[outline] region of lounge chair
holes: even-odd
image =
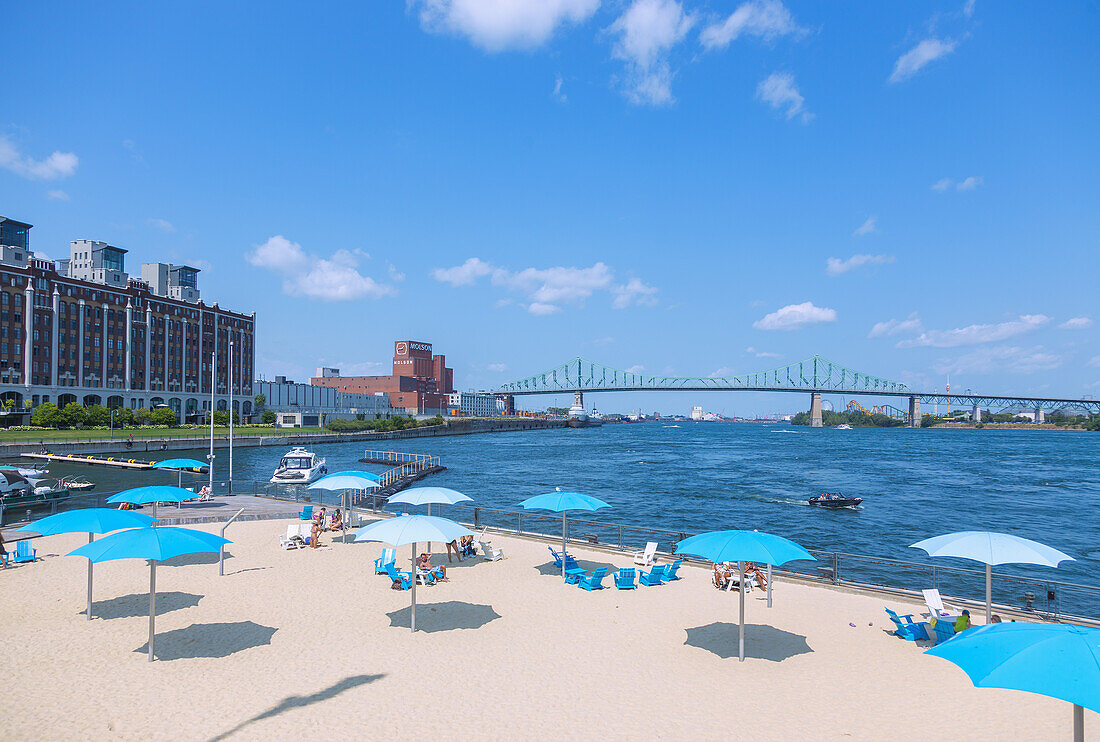
[[[634,568],[623,568],[618,571],[614,577],[614,583],[616,588],[621,590],[632,589],[636,589],[636,572]]]
[[[298,549],[305,545],[300,539],[299,533],[299,528],[297,524],[292,524],[287,526],[286,535],[280,535],[280,544],[283,550]]]
[[[21,540],[16,543],[16,549],[13,558],[15,564],[26,562],[34,562],[36,559],[36,549],[32,547],[30,540]]]
[[[665,565],[664,572],[662,576],[663,581],[667,582],[669,581],[682,579],[677,574],[679,568],[683,562],[683,558],[679,558],[669,565]]]
[[[299,514],[299,520],[307,521],[311,521],[313,517],[313,506],[303,506]]]
[[[934,633],[929,637],[937,645],[952,638],[956,635],[953,621],[934,618],[930,620],[928,625],[932,627]]]
[[[914,623],[912,614],[900,616],[889,608],[885,608],[885,610],[891,620],[897,627],[893,634],[908,641],[915,641],[919,639],[929,639],[924,623]]]
[[[480,542],[481,554],[483,558],[489,561],[496,561],[504,558],[503,549],[495,549],[489,544],[483,541]]]
[[[638,578],[640,584],[648,586],[658,586],[663,584],[663,578],[665,571],[665,566],[654,566],[648,573],[644,572],[640,572]]]
[[[299,536],[306,545],[310,545],[311,543],[312,522],[299,524]]]
[[[939,618],[942,617],[950,617],[955,615],[957,611],[949,606],[945,606],[939,593],[938,589],[924,589],[922,593],[931,616]]]
[[[390,548],[384,548],[381,557],[375,560],[374,561],[375,574],[386,574],[386,565],[391,565],[395,564],[396,556],[396,549]]]
[[[607,568],[603,567],[595,570],[578,581],[577,586],[589,591],[603,589],[602,581],[607,573]]]
[[[648,542],[644,550],[635,552],[633,559],[634,564],[641,566],[650,566],[656,563],[656,551],[658,546],[658,542]]]
[[[388,575],[393,583],[399,583],[402,590],[409,590],[412,586],[412,574],[408,572],[398,572],[392,562],[384,565],[386,574]]]
[[[578,568],[579,566],[574,556],[564,552],[565,562],[565,568],[566,570]],[[548,546],[548,549],[553,556],[555,565],[558,569],[562,569],[562,555],[555,551],[552,547]]]

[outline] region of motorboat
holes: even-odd
[[[851,430],[852,426],[848,424],[841,424],[836,427],[837,430]]]
[[[309,484],[328,473],[325,458],[318,458],[315,454],[300,447],[295,447],[282,457],[278,467],[269,481],[275,484]]]
[[[95,488],[95,484],[85,477],[77,476],[77,477],[65,478],[59,479],[57,485],[59,489],[65,489],[71,491],[89,491]]]
[[[863,502],[863,498],[853,497],[847,497],[837,494],[824,494],[824,493],[808,500],[809,505],[830,508],[853,508],[858,506]]]

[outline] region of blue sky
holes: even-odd
[[[818,353],[850,367],[924,387],[963,389],[1071,396],[1100,393],[1100,307],[1094,282],[1100,263],[1100,98],[1097,93],[1099,11],[1086,3],[908,3],[708,2],[692,0],[379,0],[353,3],[243,5],[20,3],[9,8],[2,75],[5,103],[0,118],[0,214],[31,222],[34,248],[56,259],[74,238],[102,239],[129,249],[129,267],[164,259],[198,264],[203,297],[258,316],[258,372],[305,378],[320,364],[360,373],[386,372],[394,338],[423,339],[448,355],[460,388],[485,388],[548,368],[576,355],[645,373],[707,376],[767,368]],[[803,399],[716,395],[693,401],[731,413],[805,408]],[[688,396],[629,395],[594,399],[601,408],[687,411]]]

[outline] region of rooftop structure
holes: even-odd
[[[341,376],[337,368],[318,368],[318,375],[310,380],[312,385],[332,387],[342,392],[364,394],[386,393],[393,407],[411,414],[431,414],[445,412],[448,404],[447,396],[453,392],[453,370],[446,367],[446,360],[444,355],[433,355],[432,344],[411,340],[395,341],[391,375],[365,376]]]

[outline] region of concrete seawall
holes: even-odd
[[[325,443],[362,442],[483,433],[506,432],[567,427],[564,420],[510,419],[459,419],[448,421],[443,426],[430,426],[400,431],[383,432],[329,433],[234,436],[234,448],[265,446],[287,447]],[[29,441],[0,444],[0,458],[18,458],[21,454],[49,452],[59,454],[127,454],[138,458],[170,451],[209,448],[209,437],[188,437],[159,439],[135,440],[129,448],[125,439],[109,440]],[[228,437],[215,436],[215,449],[228,447]]]

